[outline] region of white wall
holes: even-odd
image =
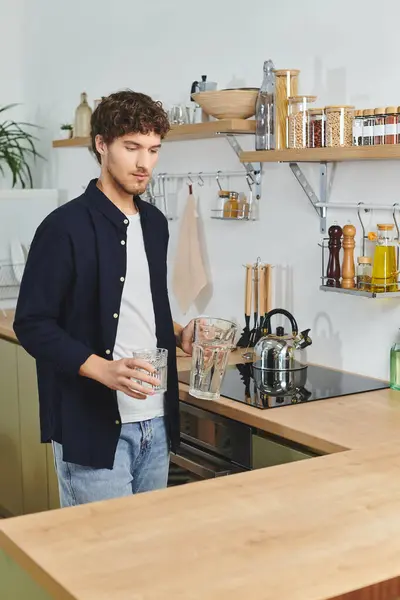
[[[260,84],[263,60],[272,57],[278,68],[301,68],[301,92],[318,94],[318,104],[352,103],[361,108],[400,104],[400,81],[398,63],[398,38],[395,27],[400,17],[400,4],[395,0],[381,2],[337,0],[334,5],[314,0],[253,1],[247,4],[225,0],[189,4],[183,0],[146,3],[130,0],[117,0],[113,3],[96,0],[61,2],[38,0],[26,4],[24,23],[25,46],[24,87],[31,117],[47,127],[42,143],[50,159],[37,175],[43,186],[67,187],[74,196],[98,170],[86,149],[50,151],[50,142],[61,122],[72,119],[81,91],[87,91],[91,100],[121,88],[129,87],[148,93],[170,104],[187,100],[191,81],[205,73],[223,87],[238,79],[244,85],[252,86]],[[319,292],[320,256],[317,244],[320,238],[317,216],[286,165],[266,165],[260,222],[254,223],[228,223],[209,220],[209,211],[216,194],[216,185],[198,189],[215,290],[206,312],[242,319],[244,272],[241,265],[261,256],[264,261],[283,266],[284,270],[276,268],[278,283],[277,304],[293,310],[302,328],[311,327],[314,344],[309,351],[309,359],[348,370],[384,377],[388,376],[388,351],[399,327],[400,301],[374,301]],[[331,195],[332,201],[371,201],[389,204],[398,201],[399,163],[339,164]],[[197,171],[240,168],[225,139],[165,144],[159,168],[164,171]],[[349,219],[357,225],[354,211],[329,214],[343,224]],[[172,268],[179,223],[172,223],[170,263]],[[195,314],[196,309],[183,318],[173,301],[175,318],[184,320]],[[282,292],[280,283],[288,272],[290,284]],[[374,213],[373,222],[381,221],[391,216]],[[311,177],[317,185],[317,167],[310,167]],[[180,195],[180,215],[186,193],[183,188]]]

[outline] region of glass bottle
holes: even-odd
[[[357,274],[356,272],[357,288],[359,290],[366,291],[370,291],[371,287],[372,275],[372,259],[369,257],[363,256],[358,257]]]
[[[238,216],[238,211],[239,207],[238,202],[238,192],[229,192],[229,197],[224,206],[224,211],[223,216],[227,219],[236,219]]]
[[[383,145],[385,142],[385,108],[381,107],[382,108],[376,108],[374,112],[375,113],[374,134],[374,145]]]
[[[353,124],[353,146],[363,146],[363,123],[364,119],[362,110],[356,110],[355,112]]]
[[[372,232],[368,234],[369,241],[376,241],[371,287],[373,291],[378,293],[389,292],[393,292],[397,291],[397,269],[396,244],[393,236],[394,224],[377,224],[377,233]]]
[[[87,101],[87,95],[84,91],[81,95],[81,103],[77,108],[75,113],[74,132],[74,137],[89,137],[91,132],[91,122],[92,110],[89,105]]]
[[[400,391],[400,342],[398,341],[392,345],[390,353],[390,388],[394,390]]]
[[[374,113],[374,109],[364,109],[363,136],[363,146],[370,146],[374,144],[374,126],[375,120]]]
[[[264,61],[264,76],[262,84],[257,97],[255,119],[256,117],[256,139],[255,137],[256,150],[271,150],[275,149],[275,77],[274,66],[271,60]]]

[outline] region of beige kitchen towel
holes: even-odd
[[[198,221],[199,217],[196,206],[196,200],[192,193],[191,186],[188,191],[190,191],[186,206],[182,217],[177,250],[174,267],[173,278],[173,290],[179,305],[182,312],[186,313],[201,292],[208,285],[208,279],[199,234],[199,225]]]

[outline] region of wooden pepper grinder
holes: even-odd
[[[330,287],[340,287],[340,260],[339,256],[341,247],[341,242],[342,230],[340,226],[335,224],[328,229],[329,239],[328,247],[330,252],[327,269],[327,276],[326,285]]]
[[[344,253],[342,269],[342,288],[347,289],[355,288],[355,270],[354,253],[356,229],[353,225],[350,224],[343,227],[343,245]]]

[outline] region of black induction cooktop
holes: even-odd
[[[236,401],[244,403],[260,409],[266,409],[327,399],[388,388],[389,384],[368,377],[352,374],[312,365],[307,367],[307,377],[305,385],[296,389],[292,394],[275,396],[265,393],[262,388],[258,389],[252,376],[252,368],[250,364],[239,364],[228,366],[221,388],[221,395]],[[179,374],[179,381],[189,385],[190,377],[190,372],[186,371]]]

